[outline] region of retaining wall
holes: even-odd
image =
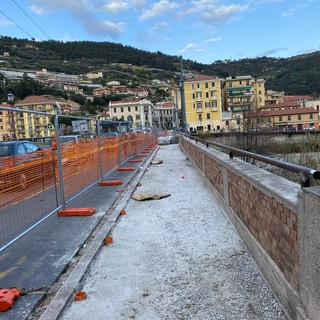
[[[189,159],[202,174],[208,186],[217,197],[225,211],[237,230],[244,244],[257,264],[262,275],[281,304],[288,317],[297,320],[320,320],[320,314],[320,250],[320,187],[313,187],[301,189],[299,185],[238,159],[229,159],[228,155],[215,149],[210,148],[180,136],[179,142],[180,146]]]

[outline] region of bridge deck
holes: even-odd
[[[286,319],[285,315],[264,282],[234,229],[212,194],[205,185],[201,177],[181,151],[177,144],[160,147],[154,159],[164,163],[150,165],[141,177],[141,185],[134,190],[134,184],[124,197],[126,214],[121,216],[112,228],[113,244],[101,247],[85,275],[84,285],[75,289],[87,292],[87,299],[82,301],[73,301],[73,294],[66,305],[69,296],[63,294],[70,291],[71,280],[65,282],[66,288],[60,290],[60,295],[53,299],[40,319],[53,319],[53,313],[60,309],[64,312],[59,315],[59,319],[111,319],[115,320],[134,319],[254,319]],[[139,193],[149,193],[169,196],[159,200],[138,201],[129,198],[132,191]],[[68,277],[76,279],[82,277],[75,268]],[[96,243],[101,243],[102,238]]]

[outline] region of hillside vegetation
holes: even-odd
[[[180,70],[179,57],[167,55],[160,52],[149,52],[120,44],[108,42],[77,41],[73,42],[48,41],[38,42],[25,39],[19,39],[7,37],[0,37],[1,56],[5,51],[9,52],[10,56],[2,59],[0,67],[7,68],[29,70],[39,70],[43,68],[53,72],[62,72],[72,74],[80,74],[95,70],[100,70],[115,63],[122,63],[145,67],[157,70],[166,70],[158,76],[168,77],[171,72],[172,80]],[[266,89],[282,91],[289,95],[299,95],[306,94],[320,96],[320,52],[313,53],[295,56],[290,58],[273,58],[263,57],[228,61],[216,61],[211,64],[203,64],[189,60],[183,60],[183,66],[186,71],[221,77],[244,75],[250,75],[257,78],[262,78],[266,80]],[[139,76],[145,76],[140,72]]]

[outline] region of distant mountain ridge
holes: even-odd
[[[116,63],[129,64],[135,66],[142,66],[152,69],[164,70],[166,77],[169,73],[173,75],[180,71],[180,60],[178,56],[172,56],[159,52],[149,52],[120,44],[109,42],[75,41],[71,42],[49,41],[37,42],[26,39],[19,39],[2,36],[0,40],[1,56],[5,51],[11,55],[1,60],[1,67],[20,69],[40,70],[44,68],[54,72],[61,72],[73,74],[87,73],[93,70],[98,70]],[[189,60],[183,60],[183,70],[207,75],[221,77],[245,75],[250,75],[257,78],[262,78],[266,80],[266,89],[284,92],[289,95],[307,95],[320,96],[320,51],[312,53],[294,56],[290,58],[272,58],[264,57],[235,60],[216,61],[211,64],[203,64]]]

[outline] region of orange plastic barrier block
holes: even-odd
[[[13,289],[0,289],[0,311],[6,311],[11,308],[15,300],[20,297],[20,293],[17,289]]]
[[[142,160],[136,159],[132,159],[128,161],[132,163],[142,162]]]
[[[123,168],[118,168],[117,171],[133,171],[136,169],[132,167],[121,167]]]
[[[70,216],[90,216],[97,211],[96,210],[95,208],[69,208],[67,209],[60,210],[58,211],[58,215],[59,217]]]
[[[109,186],[122,185],[123,183],[123,181],[121,180],[108,180],[106,181],[102,181],[98,184],[101,186]]]
[[[77,292],[75,296],[75,301],[81,301],[87,299],[87,293],[82,291],[83,292]]]
[[[105,237],[104,241],[106,245],[111,245],[113,242],[113,237],[109,235]]]

